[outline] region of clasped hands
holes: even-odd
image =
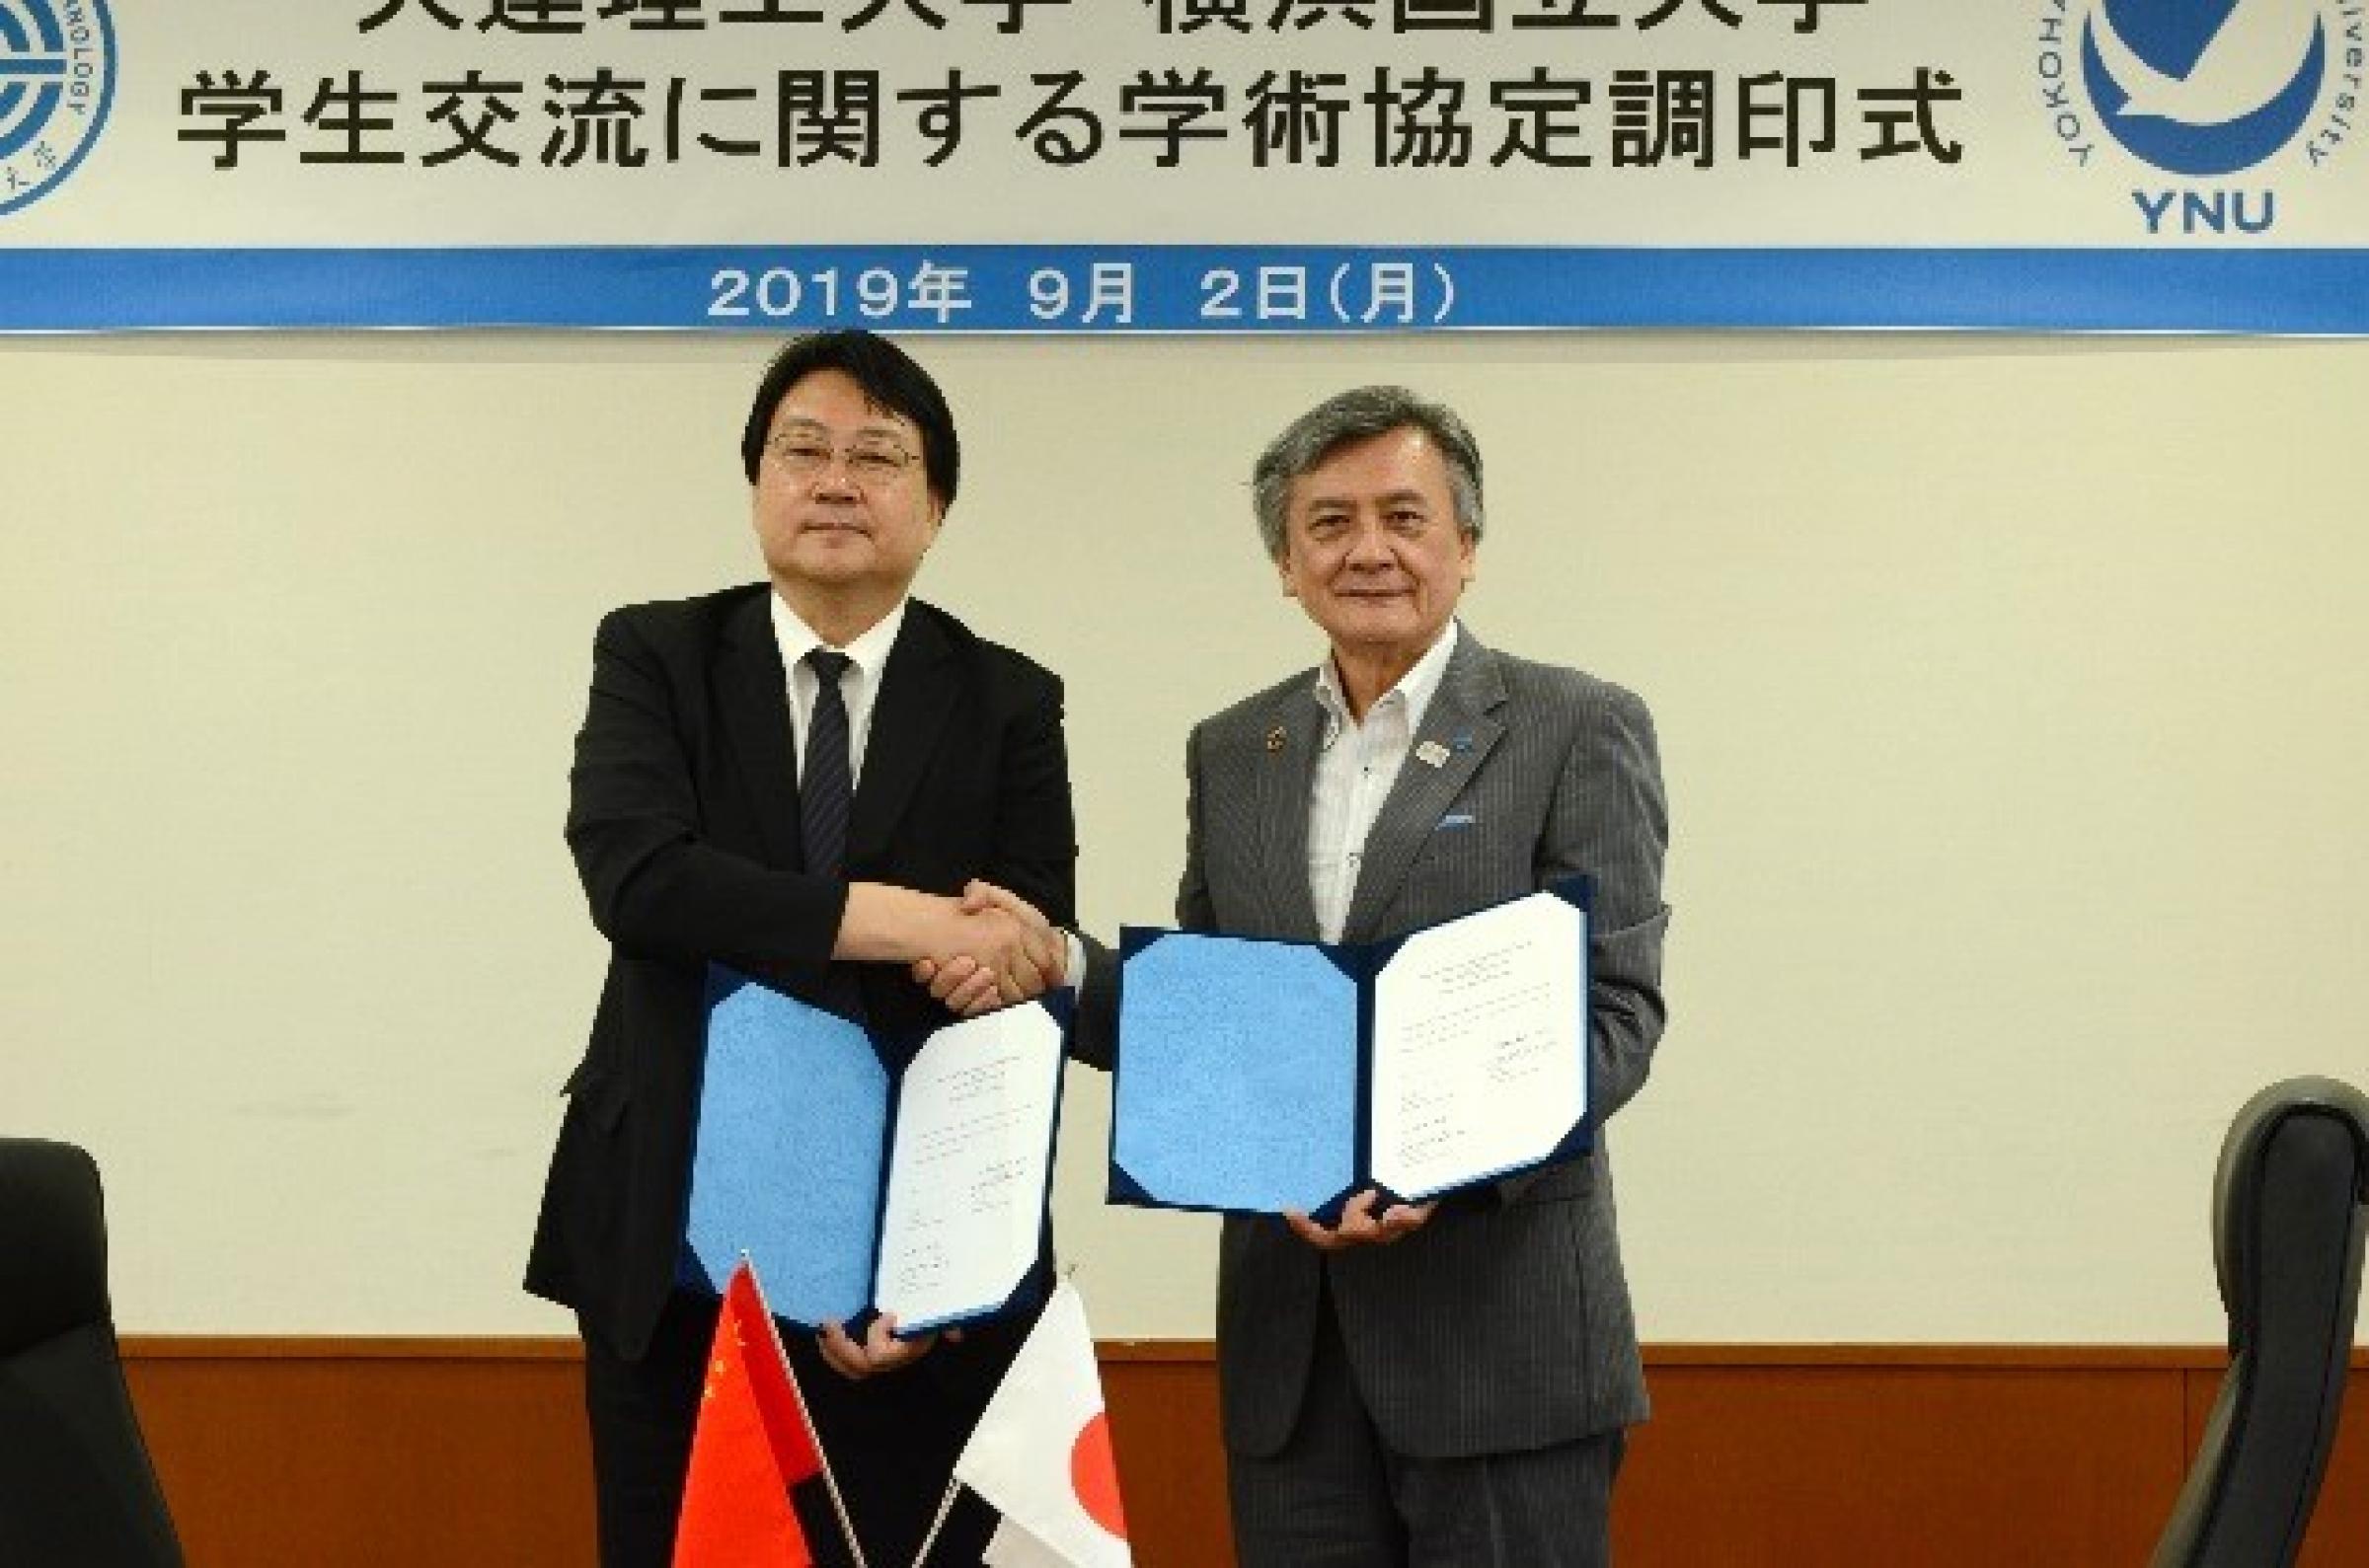
[[[1065,982],[1067,936],[1025,899],[991,883],[973,879],[955,904],[940,953],[913,962],[912,975],[952,1011],[966,1017],[1035,997]]]

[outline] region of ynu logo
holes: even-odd
[[[2330,42],[2324,0],[2096,0],[2080,36],[2083,79],[2095,109],[2111,135],[2132,155],[2168,173],[2191,177],[2216,177],[2258,165],[2293,141],[2312,113],[2327,77]]]
[[[103,130],[114,96],[115,58],[112,23],[104,0],[0,0],[0,215],[25,206],[53,189],[73,172]]]

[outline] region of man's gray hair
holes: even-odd
[[[1483,533],[1483,468],[1477,441],[1460,416],[1444,405],[1425,402],[1404,387],[1377,384],[1337,394],[1294,420],[1256,460],[1252,483],[1255,513],[1269,559],[1280,560],[1286,552],[1288,494],[1293,481],[1321,464],[1341,447],[1407,427],[1426,434],[1443,456],[1460,530],[1477,542]]]

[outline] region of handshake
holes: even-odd
[[[966,1017],[1033,998],[1076,978],[1066,975],[1071,939],[1023,897],[990,883],[973,879],[958,899],[933,900],[938,907],[920,936],[927,954],[911,962],[912,976],[953,1012]]]

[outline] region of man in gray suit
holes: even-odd
[[[1187,929],[1268,937],[1373,942],[1528,893],[1577,872],[1595,878],[1588,1028],[1597,1136],[1593,1153],[1428,1204],[1375,1210],[1375,1194],[1360,1194],[1331,1229],[1302,1216],[1225,1220],[1218,1286],[1219,1371],[1236,1542],[1243,1568],[1576,1568],[1608,1561],[1608,1499],[1629,1425],[1647,1413],[1601,1122],[1640,1088],[1664,1022],[1659,960],[1668,912],[1659,892],[1667,820],[1651,720],[1637,696],[1585,674],[1494,652],[1454,620],[1484,530],[1481,454],[1459,416],[1399,388],[1372,387],[1337,395],[1293,422],[1256,462],[1257,521],[1283,588],[1328,635],[1329,658],[1196,725],[1187,746],[1188,837],[1177,918]],[[1079,1029],[1090,1053],[1112,1006],[1107,964],[1090,965]]]

